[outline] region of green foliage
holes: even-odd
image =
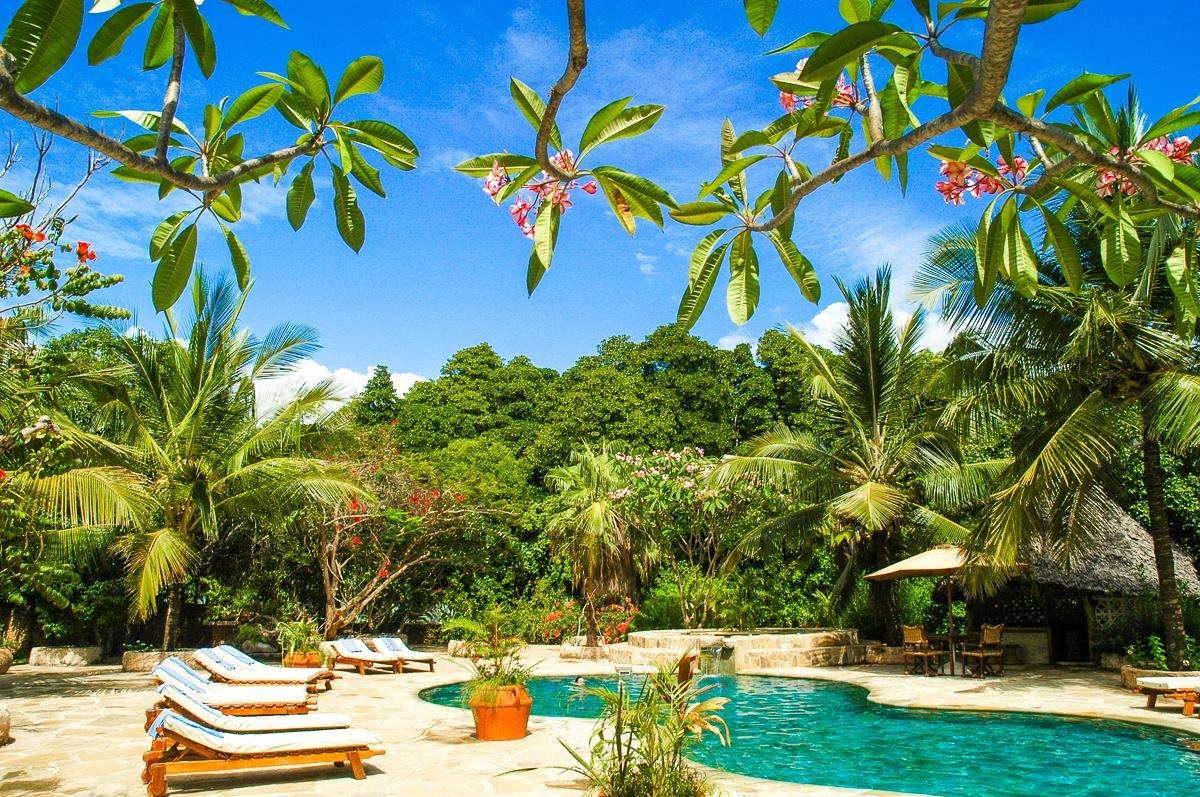
[[[713,789],[706,775],[686,762],[686,752],[710,734],[724,745],[730,744],[729,730],[720,714],[729,699],[709,695],[716,685],[703,685],[696,679],[678,681],[674,668],[665,666],[646,676],[637,686],[620,680],[615,688],[581,687],[582,693],[600,699],[603,705],[587,757],[563,743],[577,763],[570,770],[584,776],[593,791],[613,797],[695,797],[712,793]]]
[[[323,640],[316,621],[308,616],[292,621],[281,621],[276,625],[275,632],[278,645],[284,655],[302,654],[318,651]]]
[[[1159,670],[1168,670],[1166,650],[1160,637],[1156,635],[1152,635],[1129,646],[1126,652],[1127,658],[1133,666],[1146,669]]]
[[[387,366],[379,365],[375,367],[362,393],[355,398],[351,405],[351,409],[358,424],[370,425],[388,422],[395,419],[399,398]]]
[[[460,635],[467,646],[473,674],[464,691],[464,700],[486,704],[494,699],[499,688],[509,686],[523,686],[531,676],[532,667],[523,665],[518,654],[525,641],[513,632],[512,621],[508,613],[498,604],[486,610],[479,620],[456,618],[444,625],[444,631],[451,635]]]

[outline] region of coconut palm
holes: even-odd
[[[548,471],[545,484],[560,495],[564,508],[550,519],[547,530],[552,548],[571,562],[573,581],[582,594],[587,646],[598,645],[596,603],[608,596],[629,594],[632,573],[632,558],[629,521],[621,511],[617,492],[623,487],[621,467],[606,444],[598,452],[588,447],[571,453],[569,464]]]
[[[1040,261],[1037,293],[1024,297],[1003,281],[982,308],[971,295],[975,270],[975,230],[959,227],[938,237],[917,279],[917,290],[942,304],[943,314],[961,334],[953,348],[958,360],[946,371],[947,384],[956,397],[944,416],[968,433],[1007,419],[1023,424],[1013,442],[1014,461],[1001,475],[971,539],[971,548],[998,563],[1015,564],[1025,543],[1036,534],[1057,545],[1062,557],[1084,552],[1097,527],[1095,519],[1111,507],[1110,487],[1118,481],[1119,452],[1139,445],[1159,582],[1159,605],[1170,666],[1181,667],[1187,650],[1164,488],[1163,448],[1185,453],[1200,444],[1200,356],[1195,345],[1195,316],[1181,320],[1177,307],[1196,304],[1194,285],[1183,303],[1166,284],[1164,261],[1194,257],[1196,234],[1164,216],[1140,232],[1147,241],[1139,280],[1118,288],[1105,272],[1097,228],[1099,220],[1078,206],[1068,215],[1067,225],[1079,254],[1083,285],[1077,293],[1068,287],[1058,263],[1048,258]],[[983,589],[994,585],[983,571],[976,580]]]
[[[164,650],[173,647],[179,622],[182,583],[200,563],[200,544],[215,542],[222,528],[238,522],[276,519],[310,505],[334,506],[363,493],[347,471],[306,453],[332,429],[329,407],[337,397],[329,380],[300,388],[274,407],[257,406],[256,383],[287,376],[296,362],[316,350],[313,330],[293,323],[274,327],[259,341],[237,325],[247,296],[225,281],[209,282],[202,274],[193,282],[192,320],[185,330],[169,312],[163,342],[144,335],[124,337],[118,355],[128,373],[124,386],[103,396],[101,408],[120,429],[122,441],[136,452],[129,466],[145,476],[156,504],[158,522],[150,529],[123,535],[116,547],[128,562],[134,616],[148,617],[164,587],[169,591],[164,626]]]
[[[903,531],[916,525],[931,529],[938,538],[958,540],[966,536],[968,530],[939,513],[926,498],[926,489],[963,481],[963,469],[953,436],[931,424],[924,395],[931,368],[918,348],[925,316],[918,310],[904,325],[898,325],[890,308],[890,271],[885,268],[851,288],[838,283],[850,310],[847,325],[834,344],[837,355],[830,358],[794,328],[790,330],[810,356],[814,369],[811,387],[819,421],[812,432],[800,432],[781,425],[750,441],[748,455],[727,457],[714,473],[714,479],[760,478],[784,488],[800,502],[795,510],[761,528],[760,535],[781,532],[804,543],[826,538],[842,551],[844,564],[835,593],[843,606],[864,571],[887,565],[901,553]],[[899,641],[899,616],[892,582],[871,582],[869,598],[872,612],[889,641]],[[989,462],[970,467],[987,469]]]
[[[52,371],[37,363],[35,351],[28,341],[29,313],[0,318],[0,584],[11,596],[30,590],[56,603],[65,601],[47,565],[57,559],[91,554],[101,549],[117,530],[147,524],[153,505],[142,477],[113,463],[129,451],[74,425],[67,414],[59,411],[57,397],[62,385],[98,378],[94,369]]]

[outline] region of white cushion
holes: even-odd
[[[342,644],[342,640],[332,641],[332,644],[339,656],[346,658],[381,663],[391,664],[403,658],[402,656],[396,653],[381,653],[364,648],[361,650],[348,648]]]
[[[219,730],[243,733],[253,733],[321,729],[346,728],[352,725],[351,719],[343,715],[326,712],[284,715],[241,716],[227,715],[205,704],[188,692],[167,684],[160,687],[159,692],[172,706],[184,712],[203,724]]]
[[[407,661],[431,662],[435,660],[433,656],[429,654],[420,653],[409,648],[402,639],[390,637],[372,638],[371,643],[378,651],[399,654]]]
[[[299,705],[307,702],[308,694],[306,687],[287,685],[247,685],[233,684],[219,685],[211,686],[199,695],[200,699],[210,706],[225,707],[232,707],[252,705]]]
[[[1153,676],[1137,678],[1137,685],[1151,689],[1166,690],[1180,690],[1193,689],[1200,690],[1200,676]]]
[[[372,746],[381,743],[379,739],[362,730],[349,728],[342,729],[295,731],[267,733],[232,733],[206,728],[166,710],[160,717],[161,726],[183,738],[220,753],[228,755],[258,755],[274,753],[295,753],[353,749]]]

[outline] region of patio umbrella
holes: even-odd
[[[950,669],[951,676],[955,673],[955,630],[952,609],[952,593],[951,578],[956,575],[966,562],[966,553],[961,547],[953,545],[941,545],[887,566],[865,576],[870,580],[895,580],[913,577],[927,577],[946,576],[946,594],[948,614],[948,640],[951,654]]]

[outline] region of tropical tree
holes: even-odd
[[[622,468],[608,446],[604,445],[597,451],[586,445],[582,450],[572,452],[569,464],[551,470],[546,476],[546,485],[560,495],[564,508],[550,519],[547,528],[552,550],[570,561],[573,582],[582,593],[588,647],[598,645],[598,629],[596,617],[596,602],[612,595],[630,595],[633,584],[633,561],[629,522],[618,502],[623,488]]]
[[[364,425],[385,423],[395,419],[399,398],[388,368],[378,364],[373,371],[361,394],[357,396],[351,404],[351,409],[358,423]]]
[[[312,173],[320,160],[329,164],[335,224],[344,242],[357,253],[365,239],[365,220],[349,178],[382,197],[386,194],[380,175],[366,153],[401,171],[414,169],[418,149],[400,129],[379,119],[346,119],[346,101],[378,92],[385,76],[382,59],[365,55],[350,62],[333,88],[321,67],[301,51],[292,52],[283,73],[259,72],[267,81],[202,109],[188,126],[183,120],[184,71],[189,51],[202,78],[211,79],[217,64],[216,38],[210,24],[218,6],[286,28],[282,15],[265,0],[229,0],[204,6],[194,0],[124,3],[120,0],[94,0],[90,12],[106,16],[87,45],[87,62],[94,67],[119,56],[138,29],[148,30],[140,66],[145,72],[166,69],[161,107],[150,110],[95,110],[93,116],[124,119],[143,131],[121,141],[27,96],[62,69],[79,44],[84,25],[84,0],[24,0],[11,17],[0,50],[0,109],[42,131],[75,142],[119,164],[112,174],[122,180],[156,185],[161,197],[176,189],[193,197],[194,204],[169,216],[156,228],[149,243],[149,258],[158,264],[153,280],[153,303],[160,312],[172,306],[186,290],[197,253],[200,218],[207,216],[219,226],[240,287],[249,286],[251,258],[231,226],[242,220],[242,186],[269,176],[279,182],[294,163],[302,162],[286,199],[287,218],[295,230],[304,224],[320,184]],[[260,154],[247,155],[247,141],[259,138],[248,123],[273,109],[301,134],[294,142]],[[22,199],[0,190],[0,217],[21,215],[30,208]]]
[[[192,287],[193,318],[185,329],[168,313],[165,341],[139,334],[123,337],[118,356],[124,369],[123,383],[100,393],[100,411],[117,422],[121,442],[133,450],[128,467],[144,476],[154,497],[157,518],[153,527],[124,534],[115,545],[128,564],[133,614],[141,619],[152,613],[161,590],[168,589],[163,648],[173,647],[180,621],[182,583],[199,567],[202,545],[213,543],[229,524],[274,520],[308,506],[337,507],[364,493],[347,470],[306,453],[332,431],[329,406],[337,396],[329,380],[299,389],[271,408],[257,405],[256,382],[285,376],[299,359],[310,355],[316,347],[313,330],[297,324],[275,326],[260,341],[238,326],[246,295],[229,282],[197,276]]]
[[[811,544],[814,539],[826,539],[844,553],[844,565],[836,587],[841,604],[847,600],[863,572],[887,565],[901,554],[904,530],[919,525],[946,539],[963,539],[969,531],[937,511],[927,497],[930,486],[961,482],[964,473],[953,434],[935,427],[926,397],[926,382],[934,370],[919,346],[925,316],[919,311],[899,326],[890,308],[890,272],[885,268],[851,288],[838,284],[849,306],[848,324],[835,342],[836,356],[828,356],[793,328],[793,337],[805,348],[812,363],[811,392],[816,409],[813,431],[800,431],[781,425],[749,441],[750,454],[727,457],[713,474],[718,483],[747,478],[761,479],[785,490],[799,502],[792,510],[759,528],[761,538],[783,535],[785,540]],[[870,582],[870,606],[890,642],[899,639],[899,615],[892,582]]]
[[[918,277],[918,290],[942,304],[943,313],[961,333],[945,380],[953,396],[945,418],[969,433],[1011,418],[1019,423],[1012,464],[1003,470],[971,539],[971,547],[997,564],[1016,564],[1024,544],[1034,535],[1046,533],[1064,557],[1084,551],[1100,517],[1112,510],[1121,451],[1138,446],[1159,584],[1159,607],[1170,666],[1183,666],[1188,654],[1164,483],[1163,451],[1190,452],[1200,443],[1200,353],[1196,348],[1195,284],[1175,285],[1184,263],[1195,258],[1195,229],[1167,215],[1137,225],[1129,238],[1113,241],[1107,233],[1108,217],[1086,205],[1076,205],[1061,228],[1049,227],[1044,255],[1036,260],[1038,286],[1035,293],[1024,293],[1011,284],[1001,284],[982,306],[975,300],[977,231],[959,226],[938,237]],[[1119,286],[1112,277],[1118,259],[1111,246],[1124,248],[1119,267],[1132,275]],[[980,570],[979,586],[990,587],[997,571]]]

